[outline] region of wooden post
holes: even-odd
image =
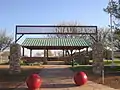
[[[88,47],[86,47],[86,51],[85,60],[84,59],[85,63],[85,64],[89,64],[89,60],[88,51]]]
[[[48,60],[48,48],[47,50],[47,53],[46,64]]]
[[[32,57],[32,49],[30,49],[30,57]]]
[[[86,55],[88,55],[88,46],[86,49]]]
[[[63,58],[64,56],[64,48],[63,50]]]
[[[45,48],[44,51],[44,57],[43,64],[47,64],[48,57],[47,52],[49,51],[46,52]]]
[[[48,48],[47,50],[47,61],[48,59]]]
[[[79,50],[79,56],[80,54],[80,48]]]
[[[23,57],[24,55],[24,46],[23,48]]]
[[[44,49],[44,57],[46,57],[46,51]]]
[[[72,51],[74,50],[70,50],[71,52],[71,57],[72,55]]]
[[[72,67],[74,67],[74,62],[73,58],[71,57],[72,59]],[[70,50],[71,54],[71,56],[72,56],[72,51],[74,50]]]
[[[65,56],[67,56],[67,50],[65,50]]]

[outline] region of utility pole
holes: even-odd
[[[112,61],[112,66],[114,66],[114,52],[113,47],[114,49],[113,38],[113,10],[111,10],[110,13],[110,23],[111,35],[111,45],[112,53],[111,57]],[[110,6],[111,7],[113,7],[113,0],[109,0]]]

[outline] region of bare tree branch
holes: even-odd
[[[0,30],[1,34],[0,32],[0,51],[2,51],[6,49],[8,46],[9,48],[9,46],[13,39],[11,36],[6,35],[6,31],[4,30]]]

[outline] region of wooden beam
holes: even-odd
[[[87,47],[89,46],[58,46],[60,47],[56,46],[24,46],[25,48],[30,49],[38,50],[39,49],[43,49],[41,50],[47,49],[60,50],[66,49],[67,50],[71,50],[69,49],[75,50],[82,49]]]
[[[22,34],[17,40],[17,36],[15,36],[15,43],[21,38],[23,38],[21,37],[25,34]]]

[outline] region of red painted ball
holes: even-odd
[[[88,80],[87,75],[83,72],[77,72],[74,76],[74,80],[75,84],[79,86],[84,85],[87,81]]]
[[[27,85],[29,90],[35,90],[39,88],[40,88],[42,81],[41,77],[37,74],[32,74],[26,79],[26,83]]]

